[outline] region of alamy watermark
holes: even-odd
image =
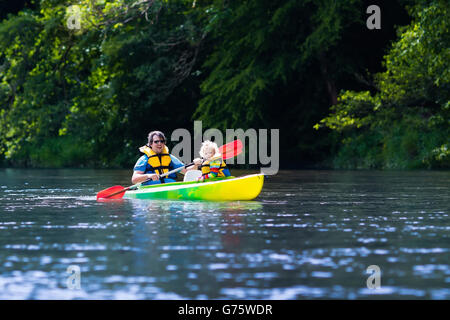
[[[73,290],[77,289],[77,290],[81,289],[81,271],[79,266],[77,265],[70,265],[67,269],[67,273],[70,274],[66,281],[67,288]]]
[[[367,288],[370,289],[377,289],[381,288],[381,270],[379,266],[377,265],[371,265],[367,268],[366,272],[370,274],[371,274],[368,278],[366,282]]]
[[[367,14],[371,14],[366,21],[366,24],[367,28],[371,30],[376,29],[381,29],[381,10],[379,6],[375,5],[371,5],[367,8],[366,12]]]
[[[81,29],[81,10],[79,6],[77,5],[72,5],[67,8],[66,13],[67,17],[66,24],[68,29],[77,31]]]
[[[194,157],[192,154],[192,137],[189,130],[182,128],[174,130],[171,135],[171,141],[176,142],[181,141],[174,146],[169,152],[186,163],[188,163],[197,156],[203,141],[208,140],[213,140],[219,147],[223,144],[237,139],[241,140],[246,151],[241,153],[236,158],[231,158],[227,160],[227,164],[250,164],[254,165],[259,164],[265,166],[261,168],[261,172],[267,175],[274,175],[278,172],[280,163],[279,154],[279,129],[257,129],[250,128],[245,131],[242,129],[226,129],[225,134],[217,128],[211,128],[203,132],[203,128],[202,121],[194,121]],[[249,158],[246,162],[246,154]],[[269,153],[269,144],[270,146],[270,156]],[[270,144],[269,141],[269,133],[270,135]]]
[[[72,30],[77,31],[81,29],[81,8],[77,5],[72,5],[67,8],[67,13],[66,11],[67,16],[66,23],[68,29]],[[371,15],[366,19],[366,25],[368,29],[372,30],[377,29],[381,29],[381,8],[377,5],[371,5],[366,8],[366,13]],[[134,5],[140,4],[139,0]],[[195,7],[195,0],[192,6]]]

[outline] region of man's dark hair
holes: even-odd
[[[164,134],[160,131],[153,131],[149,133],[148,138],[148,145],[151,145],[153,142],[154,136],[158,136],[161,139],[165,141],[166,141],[166,138]]]

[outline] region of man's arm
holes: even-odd
[[[154,181],[159,180],[159,175],[155,173],[153,174],[146,174],[142,171],[134,171],[133,173],[132,180],[132,184],[135,184],[147,181],[148,180],[152,180]]]
[[[131,181],[132,181],[132,184],[135,184],[147,181],[148,180],[159,180],[159,176],[155,173],[151,174],[145,174],[148,159],[149,158],[144,155],[139,158],[134,167],[134,169]]]

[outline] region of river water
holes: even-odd
[[[262,193],[255,201],[227,202],[123,200],[97,202],[95,195],[98,191],[117,184],[129,187],[131,170],[36,170],[0,169],[0,299],[450,299],[450,218],[450,172],[308,171],[282,171],[275,176],[267,177]],[[233,171],[237,175],[245,173]]]

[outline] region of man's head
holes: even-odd
[[[149,133],[148,138],[148,145],[154,152],[158,154],[164,151],[165,143],[166,143],[166,139],[164,135],[161,131],[153,131]]]

